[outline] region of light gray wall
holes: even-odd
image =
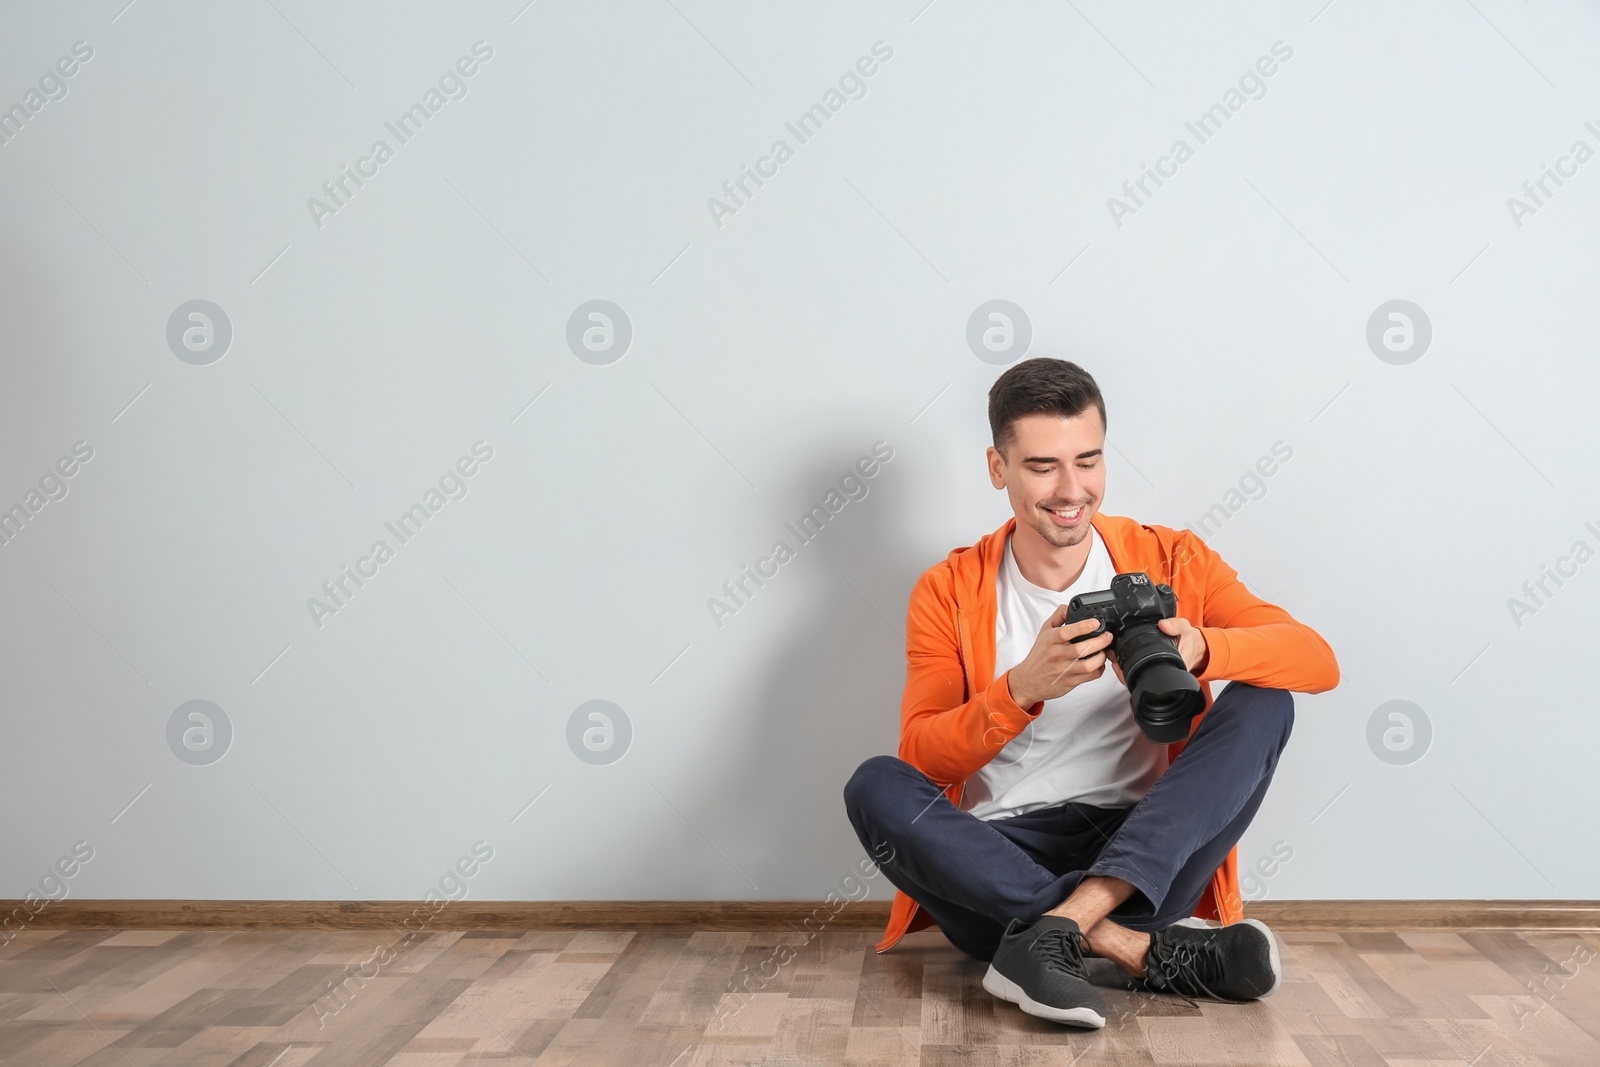
[[[839,792],[860,759],[895,748],[907,592],[921,570],[1003,522],[1009,509],[982,474],[985,389],[1019,351],[978,359],[967,321],[988,300],[1014,301],[1032,326],[1028,352],[1078,359],[1098,377],[1110,405],[1108,512],[1180,527],[1223,505],[1211,543],[1259,591],[1326,635],[1345,674],[1335,692],[1297,698],[1297,729],[1240,859],[1293,854],[1246,891],[1276,897],[1600,897],[1600,869],[1580,830],[1591,817],[1600,531],[1594,353],[1600,160],[1588,160],[1526,213],[1507,202],[1579,142],[1600,149],[1600,20],[1588,4],[1306,2],[1184,10],[1111,4],[716,5],[700,1],[459,5],[171,4],[16,5],[0,38],[0,105],[18,104],[79,40],[94,52],[0,149],[4,274],[0,290],[0,506],[18,504],[77,442],[93,454],[0,550],[4,725],[0,897],[26,894],[80,840],[94,851],[65,889],[80,897],[418,898],[483,841],[468,892],[483,898],[820,898],[861,859]],[[894,455],[823,531],[719,627],[708,604],[878,442]],[[593,766],[568,747],[568,720],[588,700],[613,701],[632,724],[623,759]],[[568,318],[592,299],[623,308],[633,336],[620,360],[589,363],[568,347]],[[477,443],[492,454],[407,544],[385,529]],[[167,322],[193,300],[212,301],[232,324],[229,348],[179,359]],[[493,52],[406,144],[385,129],[480,41]],[[804,145],[786,128],[878,43],[892,52]],[[1395,299],[1420,307],[1432,339],[1397,355],[1368,344],[1368,320]],[[395,553],[337,612],[315,621],[307,601],[382,538]],[[233,736],[183,761],[168,724],[195,699],[221,708]],[[331,214],[307,203],[382,138],[394,153]],[[1393,764],[1379,757],[1391,700],[1419,707],[1432,728]],[[1107,203],[1182,138],[1194,154],[1125,213]],[[1586,561],[1520,619],[1507,603],[1579,542]],[[782,138],[794,153],[738,206],[720,191]],[[1238,98],[1227,95],[1276,43],[1293,54]],[[1229,117],[1205,144],[1185,127],[1216,103]],[[1255,488],[1249,470],[1280,441],[1293,455]]]

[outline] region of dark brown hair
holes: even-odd
[[[1009,368],[995,380],[989,392],[988,413],[994,446],[1003,456],[1015,437],[1014,423],[1020,417],[1033,414],[1051,414],[1069,418],[1085,412],[1091,404],[1099,411],[1103,428],[1106,424],[1105,405],[1098,386],[1090,374],[1074,363],[1056,358],[1037,357],[1022,361]]]

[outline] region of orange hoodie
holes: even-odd
[[[1024,710],[1011,697],[1006,674],[995,677],[996,579],[1007,539],[1017,524],[1014,517],[969,548],[959,548],[923,574],[910,595],[907,620],[907,679],[902,703],[899,757],[945,787],[945,795],[959,807],[965,781],[1042,712],[1042,702]],[[1090,520],[1107,547],[1116,573],[1142,571],[1174,588],[1178,614],[1199,628],[1208,646],[1208,663],[1199,676],[1207,711],[1213,702],[1209,682],[1222,679],[1306,693],[1322,693],[1338,685],[1339,671],[1332,649],[1318,633],[1251,593],[1230,566],[1194,532],[1138,523],[1129,518],[1096,513]],[[1232,924],[1243,918],[1235,847],[1214,875],[1194,914]],[[883,953],[907,934],[935,924],[906,893],[896,891],[886,935],[875,948]],[[1169,759],[1175,759],[1186,742],[1168,744]]]

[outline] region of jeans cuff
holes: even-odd
[[[1151,905],[1151,918],[1159,913],[1166,893],[1165,889],[1158,888],[1149,883],[1144,877],[1136,872],[1111,864],[1097,862],[1084,873],[1084,877],[1108,876],[1122,879],[1129,882],[1144,895]],[[1112,915],[1108,916],[1114,920],[1114,908]]]

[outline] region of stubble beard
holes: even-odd
[[[1087,537],[1092,525],[1091,520],[1093,515],[1093,502],[1084,504],[1086,514],[1084,520],[1076,527],[1069,529],[1063,529],[1055,525],[1050,518],[1044,517],[1044,508],[1038,508],[1041,513],[1038,520],[1033,527],[1047,543],[1058,548],[1072,547],[1082,542]]]

